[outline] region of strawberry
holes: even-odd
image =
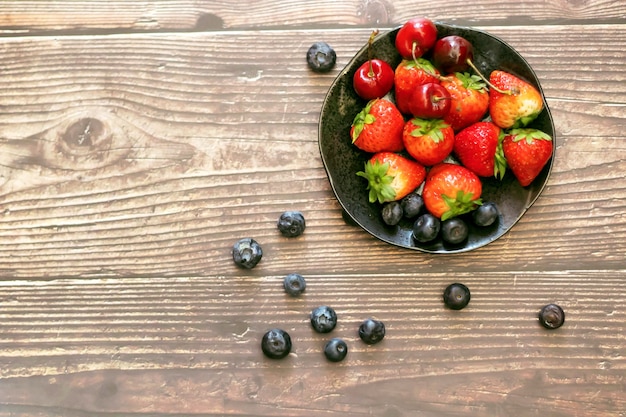
[[[539,130],[527,128],[520,128],[518,129],[513,129],[505,136],[502,144],[504,155],[511,170],[521,185],[525,187],[531,183],[539,174],[550,159],[553,152],[553,145],[552,138],[547,134]]]
[[[413,91],[418,85],[429,83],[439,83],[438,76],[439,72],[429,60],[422,58],[418,58],[415,60],[402,60],[396,68],[394,78],[394,83],[395,101],[398,108],[403,114],[410,114],[410,110],[409,105]]]
[[[356,174],[368,180],[369,201],[382,203],[401,199],[412,192],[422,184],[426,175],[426,171],[424,167],[417,162],[392,152],[379,152],[374,155],[365,164],[365,169]]]
[[[451,96],[451,107],[444,119],[453,129],[456,132],[472,124],[481,120],[487,112],[489,107],[489,94],[486,88],[486,85],[479,76],[466,73],[457,73],[444,78],[441,83],[448,91]]]
[[[441,119],[427,119],[413,118],[405,124],[403,132],[403,140],[406,151],[417,161],[426,166],[431,166],[443,161],[452,151],[455,139],[453,129]]]
[[[364,151],[372,153],[384,151],[398,152],[404,149],[402,138],[402,132],[404,125],[404,118],[397,108],[392,102],[385,99],[375,99],[368,102],[366,106],[355,117],[352,125],[350,131],[352,142],[356,147]]]
[[[449,219],[471,211],[481,204],[480,198],[482,191],[482,185],[478,176],[468,169],[460,165],[449,163],[440,163],[432,168],[428,174],[423,188],[422,195],[426,209],[433,215],[443,220]]]
[[[504,136],[500,128],[491,122],[477,122],[467,127],[456,134],[454,142],[454,152],[462,164],[479,176],[484,177],[489,177],[494,176],[497,178],[502,179],[506,170],[506,161],[503,154],[502,147],[502,140]]]
[[[495,70],[490,75],[490,82],[495,88],[491,88],[489,92],[490,99],[489,104],[489,111],[493,122],[503,129],[525,127],[539,115],[543,108],[543,100],[541,95],[537,89],[527,82],[505,71]]]

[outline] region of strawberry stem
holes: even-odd
[[[369,190],[369,200],[371,204],[377,201],[382,204],[382,203],[395,200],[396,194],[396,190],[393,188],[392,183],[395,177],[387,174],[390,166],[389,162],[381,163],[377,160],[375,161],[367,161],[364,167],[364,171],[357,172],[356,175],[364,178],[368,181],[367,190]]]
[[[504,90],[500,89],[495,86],[487,79],[483,75],[473,63],[469,58],[466,61],[467,63],[476,73],[489,87],[490,88],[497,92],[501,94],[507,95],[518,94],[515,90],[510,89],[508,90]]]

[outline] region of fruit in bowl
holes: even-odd
[[[537,199],[547,182],[554,155],[554,126],[538,78],[526,60],[509,45],[489,33],[475,29],[434,22],[436,37],[429,36],[427,19],[419,18],[393,30],[372,37],[340,73],[331,86],[324,101],[319,124],[319,143],[321,156],[333,191],[348,218],[374,236],[390,244],[428,253],[455,253],[476,249],[496,240],[511,228]],[[395,149],[388,149],[379,143],[375,150],[364,148],[354,131],[363,132],[362,123],[384,126],[388,121],[383,117],[363,115],[364,110],[372,103],[355,92],[354,73],[371,59],[384,60],[394,71],[394,85],[383,98],[388,106],[394,106],[395,120],[386,131],[385,142],[394,144]],[[405,215],[397,222],[386,222],[381,214],[386,204],[414,193],[423,195],[426,188],[428,201],[438,201],[436,212],[428,212],[442,221],[457,217],[468,225],[467,238],[454,244],[440,236],[423,242],[414,238],[415,219]],[[379,152],[388,152],[420,165],[427,172],[421,183],[405,185],[401,193],[381,197],[371,190],[382,187],[379,179],[393,184],[396,176],[405,177],[396,167],[393,175],[381,175],[382,163],[377,168],[377,179],[372,182],[372,169],[367,167]],[[432,174],[442,164],[460,166],[477,178],[481,192],[480,197],[458,189],[455,196],[443,193],[433,196],[426,186],[429,177],[446,177]],[[488,222],[474,220],[473,211],[487,201],[497,216]],[[421,158],[431,148],[440,151],[434,158]],[[404,128],[398,129],[398,112],[403,116]],[[540,161],[530,168],[530,161]],[[448,100],[449,106],[438,106]],[[439,141],[447,145],[435,146]]]

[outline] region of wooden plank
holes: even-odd
[[[308,289],[299,299],[287,296],[281,288],[282,275],[241,275],[157,279],[63,280],[26,285],[22,282],[0,282],[0,313],[2,332],[0,343],[0,415],[98,415],[102,413],[176,413],[206,415],[346,415],[412,415],[532,416],[540,412],[553,416],[618,416],[626,407],[624,342],[625,299],[606,295],[626,292],[625,271],[607,277],[603,272],[584,271],[567,273],[487,272],[479,274],[457,271],[453,277],[443,270],[424,273],[307,275]],[[288,358],[276,362],[263,357],[259,344],[263,333],[271,326],[282,327],[292,335],[295,350]],[[315,334],[307,323],[310,310],[331,300],[340,320],[331,335]],[[440,294],[451,280],[463,281],[472,289],[472,301],[466,309],[454,312],[443,307]],[[370,315],[386,322],[387,334],[382,343],[368,347],[359,340],[356,331],[361,321]],[[560,330],[548,331],[539,326],[536,316],[542,304],[557,301],[566,311],[566,323]],[[328,337],[343,337],[350,346],[346,361],[336,364],[325,361],[321,349]]]
[[[290,269],[311,273],[321,261],[332,271],[381,272],[380,257],[394,263],[399,273],[437,268],[456,271],[472,259],[476,269],[531,270],[622,268],[626,250],[624,206],[626,195],[622,174],[626,168],[624,140],[626,91],[625,60],[626,26],[581,27],[575,32],[563,27],[499,28],[492,30],[521,51],[538,71],[554,115],[558,134],[556,163],[547,189],[527,215],[502,239],[474,253],[452,257],[429,256],[391,247],[342,222],[341,213],[328,184],[317,147],[317,123],[322,100],[336,73],[362,45],[370,30],[299,32],[266,31],[235,34],[139,35],[16,39],[4,39],[0,44],[0,88],[3,92],[0,120],[0,179],[0,277],[42,279],[69,276],[177,276],[233,273],[229,249],[235,239],[252,234],[264,245],[267,256],[254,275],[278,274]],[[311,42],[324,38],[338,50],[339,66],[329,75],[315,75],[307,69],[303,56]],[[306,213],[309,226],[305,237],[290,241],[278,235],[274,224],[282,211],[296,208]]]
[[[621,23],[625,12],[625,4],[609,3],[599,0],[581,2],[555,2],[547,0],[533,0],[497,6],[486,0],[475,2],[468,8],[466,2],[459,0],[449,0],[444,8],[434,2],[407,0],[368,0],[350,1],[346,0],[300,1],[281,0],[275,1],[262,0],[250,2],[179,0],[90,2],[86,1],[30,1],[13,0],[0,2],[0,33],[7,35],[39,34],[43,32],[114,32],[195,31],[271,27],[335,27],[365,25],[398,25],[415,16],[425,16],[450,23],[470,25],[501,24],[514,22],[519,25],[534,25],[538,23],[559,23],[565,20],[589,23]]]

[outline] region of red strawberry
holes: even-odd
[[[495,69],[490,75],[490,81],[497,89],[491,88],[489,92],[490,99],[489,106],[489,111],[493,122],[500,127],[504,129],[522,127],[526,126],[539,115],[543,108],[543,100],[541,95],[537,89],[527,82],[509,73]],[[509,92],[504,95],[503,92]],[[497,91],[498,88],[502,92]]]
[[[434,216],[444,220],[472,211],[481,203],[480,197],[482,192],[482,185],[478,176],[468,169],[460,165],[449,163],[441,163],[433,167],[429,173],[424,184],[422,195],[426,209]]]
[[[403,140],[405,148],[410,155],[420,163],[426,166],[431,166],[443,161],[452,151],[455,139],[453,129],[442,120],[438,119],[427,119],[414,118],[406,122],[403,133]]]
[[[422,184],[426,175],[426,169],[419,163],[392,152],[378,152],[370,160],[365,163],[365,169],[356,174],[368,180],[369,201],[382,203],[401,199],[412,192]]]
[[[553,145],[552,138],[547,134],[539,130],[527,128],[512,129],[504,138],[502,146],[503,146],[504,155],[511,170],[521,185],[525,187],[531,183],[539,174],[550,159],[553,152]]]
[[[449,92],[451,96],[451,106],[447,115],[444,119],[453,129],[456,132],[468,126],[481,120],[487,112],[489,107],[489,94],[486,88],[486,85],[479,76],[466,73],[457,73],[444,78],[441,83]]]
[[[503,154],[501,143],[503,138],[503,134],[500,128],[491,122],[477,122],[467,127],[456,134],[454,142],[454,152],[459,159],[463,166],[469,169],[479,176],[486,177],[494,176],[498,178],[502,179],[506,170],[506,161]]]
[[[395,152],[403,150],[404,146],[402,140],[402,132],[404,125],[404,118],[395,105],[391,102],[385,99],[374,99],[369,102],[362,111],[355,116],[350,132],[353,144],[358,148],[364,151],[372,153],[387,151]]]
[[[394,79],[394,83],[395,101],[398,108],[403,114],[410,114],[410,110],[409,105],[413,91],[418,85],[429,83],[440,83],[438,78],[439,72],[430,61],[423,58],[418,58],[415,60],[402,60],[400,64],[396,67]]]

